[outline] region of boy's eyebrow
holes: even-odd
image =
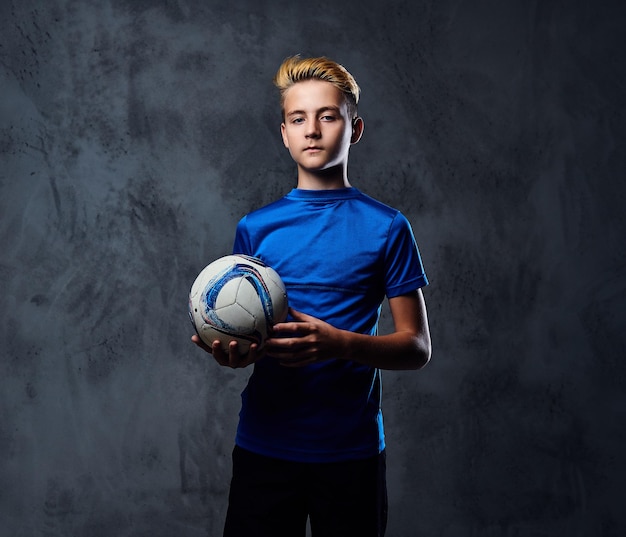
[[[330,105],[332,106],[326,106],[321,108],[316,111],[317,114],[322,113],[328,111],[332,111],[337,113],[341,113],[339,107]],[[304,110],[294,110],[287,113],[286,116],[290,117],[290,116],[307,114]]]

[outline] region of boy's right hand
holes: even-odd
[[[219,340],[215,340],[211,347],[204,343],[197,334],[194,334],[191,339],[196,345],[212,355],[220,365],[230,367],[234,369],[246,367],[261,358],[262,354],[257,353],[257,345],[253,343],[250,347],[249,351],[246,355],[241,355],[238,349],[238,345],[236,341],[231,341],[229,345],[228,352],[224,352]]]

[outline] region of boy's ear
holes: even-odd
[[[352,122],[352,129],[351,144],[356,144],[360,139],[363,133],[364,127],[364,123],[362,117],[355,117]]]
[[[288,140],[287,138],[285,130],[285,122],[281,123],[281,134],[283,141],[284,145],[288,150],[289,148]]]

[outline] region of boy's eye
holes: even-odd
[[[292,123],[297,124],[303,123],[304,119],[300,117],[296,117],[292,119]]]
[[[324,121],[331,121],[335,120],[335,116],[333,115],[325,115],[320,118],[320,119]]]

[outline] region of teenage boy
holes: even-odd
[[[353,76],[342,66],[325,58],[301,58],[297,56],[284,60],[273,81],[280,91],[283,121],[281,125],[282,141],[297,165],[297,187],[280,200],[247,215],[238,223],[233,252],[258,257],[279,272],[287,288],[290,306],[288,321],[274,325],[273,335],[259,354],[254,344],[247,355],[240,358],[236,341],[223,350],[218,341],[208,348],[194,335],[192,341],[211,353],[220,365],[236,368],[255,363],[253,372],[242,395],[242,406],[233,455],[233,474],[224,536],[232,537],[269,536],[304,537],[308,517],[314,537],[384,536],[387,517],[385,470],[385,445],[381,409],[381,369],[419,369],[427,363],[432,352],[425,304],[421,288],[428,283],[410,224],[400,212],[368,197],[350,185],[347,172],[349,148],[361,139],[364,121],[356,114],[360,90]],[[386,295],[394,324],[393,334],[377,335],[380,306]]]

